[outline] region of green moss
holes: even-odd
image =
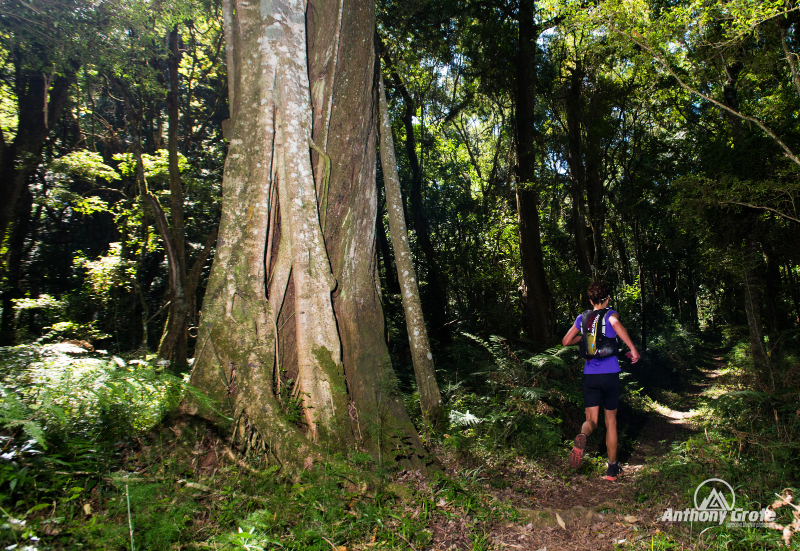
[[[343,367],[341,363],[336,363],[333,359],[331,351],[324,346],[320,347],[314,346],[312,349],[312,353],[323,371],[333,378],[334,375],[337,380],[343,376]],[[346,393],[346,388],[340,389]]]

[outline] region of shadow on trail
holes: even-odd
[[[680,362],[668,362],[654,354],[646,354],[638,364],[623,363],[622,383],[624,388],[618,414],[619,449],[618,454],[619,460],[632,465],[642,464],[647,456],[666,452],[676,442],[685,440],[698,431],[691,423],[692,411],[698,407],[703,391],[714,382],[723,351],[716,349],[704,349]],[[632,406],[633,396],[637,392],[641,396],[651,399],[659,405],[657,411],[648,411]],[[605,454],[605,428],[593,438],[600,453]]]

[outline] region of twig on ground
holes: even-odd
[[[407,539],[399,533],[396,532],[397,535],[402,539],[410,546],[413,551],[417,551],[417,550],[413,544]]]
[[[332,547],[333,551],[337,551],[337,547],[329,540],[323,536],[319,536],[323,539]]]

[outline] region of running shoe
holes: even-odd
[[[606,474],[605,479],[611,481],[616,481],[618,476],[621,474],[622,470],[621,466],[616,462],[614,463],[608,463],[607,471]]]
[[[579,468],[582,462],[585,451],[587,440],[587,435],[581,433],[576,436],[573,449],[571,451],[569,457],[569,463],[572,468],[577,469]]]

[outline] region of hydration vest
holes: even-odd
[[[586,360],[607,358],[618,355],[622,350],[622,342],[619,336],[613,337],[606,336],[606,319],[609,308],[605,308],[597,310],[587,310],[581,314],[581,339],[579,347],[581,356]]]

